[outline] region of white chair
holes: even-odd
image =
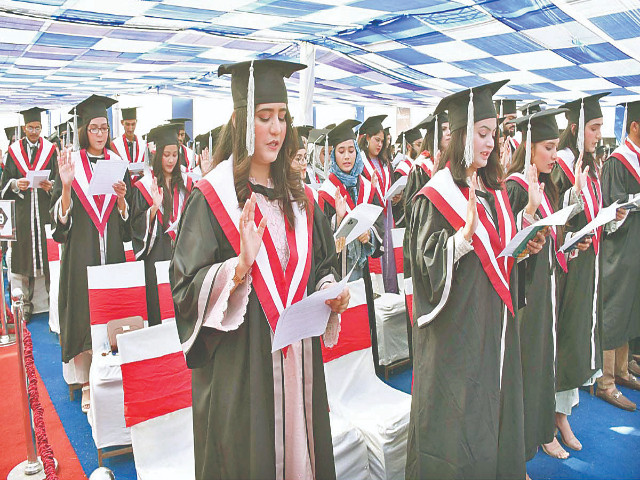
[[[334,458],[336,473],[336,480],[371,480],[369,469],[368,450],[361,432],[344,418],[332,412],[329,412]]]
[[[351,296],[348,310],[342,314],[341,329],[338,344],[331,349],[323,348],[325,375],[330,411],[341,418],[349,420],[362,434],[368,449],[369,471],[372,479],[389,480],[404,479],[406,455],[406,447],[411,400],[410,396],[385,384],[375,375],[369,331],[364,281],[361,279],[349,284]]]
[[[131,430],[131,438],[138,480],[195,480],[191,379],[191,372],[187,367],[179,339],[175,322],[166,322],[159,325],[119,335],[117,341],[122,363],[122,373],[124,392],[124,408],[126,424]]]
[[[175,315],[173,299],[169,279],[169,272],[170,260],[157,262],[155,264],[156,276],[157,280],[159,304],[160,310],[160,317],[162,322],[169,321],[175,321]]]
[[[389,367],[403,365],[409,361],[409,351],[404,288],[404,275],[402,247],[405,228],[396,228],[391,231],[392,235],[393,253],[398,281],[399,293],[383,292],[374,302],[378,348],[379,364],[385,367],[385,376],[388,377]]]
[[[89,377],[91,400],[88,420],[92,429],[92,435],[97,449],[100,465],[103,458],[131,451],[130,449],[103,452],[102,448],[131,444],[130,430],[125,426],[121,363],[120,355],[111,353],[107,331],[107,323],[112,320],[135,316],[140,316],[147,321],[144,261],[87,267],[92,345],[92,360]]]

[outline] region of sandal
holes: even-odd
[[[544,453],[553,458],[564,460],[569,457],[569,453],[561,446],[556,437],[550,443],[541,445],[542,449]]]
[[[81,408],[82,412],[84,413],[88,413],[90,408],[90,389],[89,385],[86,385],[82,387]]]
[[[572,435],[572,438],[566,440],[561,430],[560,432],[560,438],[562,443],[569,448],[578,451],[582,450],[582,445],[575,435]]]

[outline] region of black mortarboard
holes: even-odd
[[[444,123],[448,123],[448,116],[446,112],[443,112],[438,114],[432,114],[428,116],[414,127],[416,129],[425,129],[429,130],[433,129],[435,123],[436,117],[438,120],[438,124],[441,125]]]
[[[45,111],[47,110],[37,107],[32,107],[32,108],[18,112],[23,115],[25,125],[32,122],[41,122],[41,112]]]
[[[384,130],[382,123],[387,117],[389,115],[376,115],[367,118],[359,127],[359,134],[374,135]]]
[[[482,85],[461,91],[448,96],[442,99],[439,104],[434,113],[439,114],[444,111],[448,112],[450,127],[452,132],[467,125],[469,100],[471,89],[473,92],[473,116],[474,122],[489,118],[495,118],[497,114],[491,97],[503,86],[510,80],[503,80]]]
[[[330,130],[336,127],[336,123],[331,123],[324,127],[324,129],[329,130]]]
[[[16,136],[16,131],[20,128],[18,127],[5,127],[4,130],[8,140],[11,141],[14,136]],[[19,138],[19,134],[18,132],[17,138]]]
[[[529,120],[531,124],[531,142],[534,143],[559,138],[559,131],[556,119],[557,114],[566,112],[568,110],[560,108],[561,109],[548,109],[543,111],[535,112],[532,114],[518,118],[513,121],[519,131],[525,132],[525,138],[529,136],[527,133]]]
[[[102,117],[107,118],[107,109],[117,102],[117,101],[108,97],[96,95],[92,95],[81,102],[74,108],[69,111],[69,114],[76,114],[81,118],[77,121],[79,125],[88,125],[93,119]]]
[[[542,109],[541,105],[546,104],[546,102],[542,100],[535,100],[526,104],[520,108],[520,112],[524,115],[529,115],[537,112],[542,111]]]
[[[303,64],[271,59],[253,60],[254,94],[254,106],[265,103],[288,103],[287,91],[283,78],[288,78],[295,72],[307,67]],[[247,106],[247,102],[250,72],[252,61],[245,61],[240,63],[219,65],[218,75],[231,74],[231,86],[234,108]]]
[[[584,105],[584,125],[595,118],[599,118],[603,116],[599,101],[603,97],[608,95],[612,92],[604,92],[592,95],[566,103],[560,106],[560,108],[567,108],[569,111],[565,114],[570,123],[578,123],[582,105]]]
[[[309,133],[313,128],[313,126],[307,125],[303,125],[295,127],[299,135],[303,136],[303,137],[308,139]]]
[[[630,124],[634,121],[638,122],[640,119],[640,100],[629,102],[624,102],[617,105],[625,107],[623,118],[623,127],[625,132],[629,133]]]
[[[403,139],[408,143],[412,143],[422,138],[421,133],[417,127],[405,131],[400,134],[397,139],[396,143],[401,144],[403,143]]]
[[[147,140],[154,142],[157,147],[165,145],[178,144],[178,129],[176,124],[168,123],[170,124],[165,124],[152,128],[149,132],[147,136]]]
[[[517,115],[516,100],[512,99],[499,99],[494,101],[494,104],[496,112],[499,116]]]
[[[349,119],[342,122],[327,133],[329,146],[330,145],[334,147],[343,142],[351,139],[355,141],[356,140],[356,136],[353,130],[356,126],[360,125],[361,121]]]
[[[185,124],[187,121],[191,121],[191,119],[189,118],[177,117],[178,118],[173,118],[168,120],[167,122],[174,125],[178,126],[180,130],[185,130]]]
[[[68,126],[68,122],[63,122],[55,127],[56,130],[59,136],[61,136],[67,133]]]
[[[301,136],[303,135],[298,135],[297,138],[297,148],[298,150],[307,148],[305,147],[304,138]]]
[[[128,108],[122,108],[121,110],[122,116],[122,120],[136,120],[137,118],[137,107],[132,107]]]
[[[324,139],[324,135],[330,130],[324,129],[313,129],[309,132],[308,141],[310,143],[320,143],[325,140]]]

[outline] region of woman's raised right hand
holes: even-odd
[[[589,165],[582,171],[583,157],[583,152],[581,152],[575,165],[574,175],[575,177],[575,184],[576,192],[580,193],[586,185],[588,177],[589,169]]]
[[[267,222],[266,217],[263,217],[258,227],[256,229],[255,220],[255,216],[256,198],[255,193],[252,193],[250,199],[246,201],[239,221],[240,245],[239,263],[238,268],[246,273],[252,266],[256,258],[262,244],[263,235],[266,228]]]
[[[62,150],[58,165],[59,170],[59,174],[63,187],[71,187],[75,177],[75,164],[71,157],[71,149],[67,147]]]
[[[467,210],[466,222],[463,231],[463,235],[468,242],[470,242],[477,228],[478,224],[477,199],[475,191],[479,188],[477,177],[477,173],[473,173],[471,180],[471,185],[469,191],[469,196]]]

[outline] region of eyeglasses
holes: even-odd
[[[305,155],[296,155],[293,160],[295,162],[302,165],[307,164],[307,160]]]
[[[41,132],[42,128],[40,127],[34,127],[28,126],[27,128],[26,126],[26,131],[30,133],[37,133]]]
[[[109,131],[109,127],[99,127],[101,128],[95,127],[91,127],[87,129],[89,133],[96,135],[99,133],[106,135]]]

